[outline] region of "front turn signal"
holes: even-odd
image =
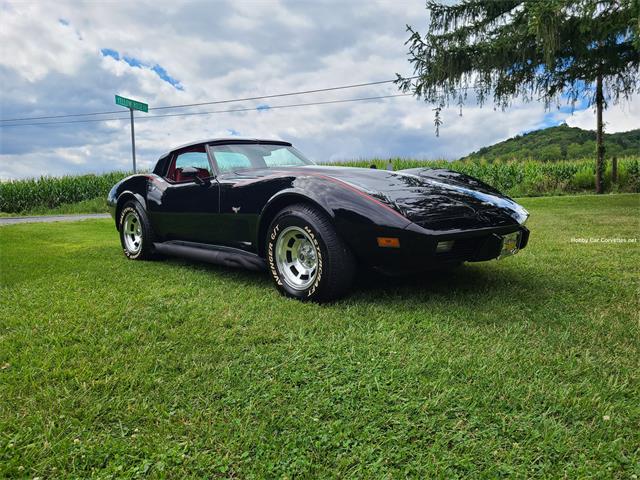
[[[377,237],[377,243],[379,247],[384,248],[400,248],[400,243],[399,238],[393,237]]]

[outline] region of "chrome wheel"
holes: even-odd
[[[142,243],[142,228],[140,220],[136,212],[128,212],[123,221],[123,235],[125,246],[130,253],[136,253],[140,250]]]
[[[317,276],[318,254],[311,238],[305,230],[296,226],[290,226],[283,230],[277,240],[275,250],[276,263],[279,271],[284,281],[292,288],[298,290],[304,290],[313,284]]]

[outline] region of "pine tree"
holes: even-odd
[[[591,107],[595,103],[597,114],[597,133],[596,192],[603,193],[604,150],[602,114],[608,103],[629,100],[638,89],[640,77],[640,0],[523,0],[465,0],[455,5],[445,5],[429,0],[426,5],[430,15],[428,30],[424,36],[409,25],[408,52],[415,76],[410,78],[397,77],[401,89],[438,106],[437,114],[443,106],[452,104],[462,105],[472,90],[481,104],[492,96],[495,106],[506,108],[516,97],[527,101],[542,100],[546,107],[565,101],[573,105],[579,100],[586,99]],[[442,123],[437,115],[437,128]]]

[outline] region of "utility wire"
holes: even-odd
[[[299,95],[332,91],[347,89],[357,88],[395,82],[397,79],[379,81],[362,83],[316,89],[276,94],[214,101],[196,103],[155,107],[149,108],[149,110],[159,110],[199,106],[239,102]],[[115,111],[94,112],[74,114],[54,115],[49,116],[29,117],[6,119],[0,119],[0,122],[19,121],[38,120],[59,118],[78,117],[114,114],[120,114],[123,110],[113,110]],[[417,76],[409,77],[411,79],[417,78]]]
[[[365,97],[336,100],[291,104],[267,106],[263,107],[251,107],[234,109],[199,112],[191,112],[142,116],[136,117],[136,120],[141,120],[170,117],[190,116],[254,111],[265,111],[279,109],[320,105],[336,104],[361,101],[368,101],[382,99],[412,96],[411,92],[403,94],[395,94],[379,96]],[[130,116],[105,119],[93,119],[45,122],[6,124],[7,125],[0,125],[0,128],[22,126],[50,125],[83,123],[104,122],[116,120],[129,120]]]

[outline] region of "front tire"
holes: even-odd
[[[120,213],[119,224],[119,230],[121,243],[125,256],[132,260],[144,260],[153,258],[153,246],[154,234],[145,211],[138,202],[130,201],[124,205]]]
[[[266,254],[269,271],[277,289],[284,295],[302,300],[329,301],[344,295],[350,289],[355,273],[356,267],[354,258],[347,246],[337,234],[326,215],[317,208],[303,204],[297,204],[285,208],[278,213],[268,229]]]

